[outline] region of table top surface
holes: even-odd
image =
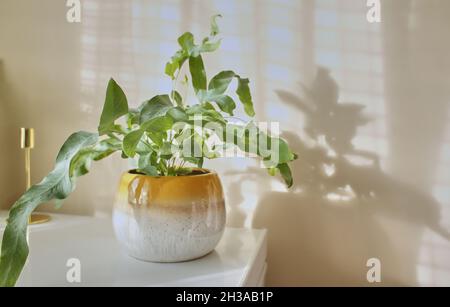
[[[97,218],[68,215],[52,214],[52,220],[46,224],[30,226],[30,255],[17,286],[210,286],[214,287],[239,286],[245,285],[252,269],[266,260],[257,259],[265,256],[266,230],[226,228],[224,235],[216,249],[205,257],[191,261],[179,263],[153,263],[136,260],[128,256],[120,247],[114,236],[111,219],[106,217]],[[81,283],[69,283],[66,277],[67,273],[73,266],[68,265],[69,259],[79,259]],[[5,211],[0,216],[0,235],[3,235]]]

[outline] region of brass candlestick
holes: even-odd
[[[27,191],[31,186],[31,149],[33,149],[35,144],[34,135],[34,128],[21,128],[21,140],[20,144],[21,148],[25,150],[25,164],[26,186]],[[34,213],[30,216],[29,223],[30,225],[44,223],[50,220],[50,216],[43,214],[34,214]]]

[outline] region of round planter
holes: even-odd
[[[180,176],[154,177],[138,174],[132,171],[123,174],[117,195],[113,213],[113,224],[117,239],[130,256],[141,260],[153,262],[177,262],[190,260],[204,256],[213,250],[218,243],[224,231],[226,215],[222,186],[217,173],[208,170],[197,169],[195,174],[187,176]]]

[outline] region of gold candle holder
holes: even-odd
[[[25,164],[26,186],[27,191],[31,186],[31,149],[33,149],[35,145],[34,130],[33,128],[21,128],[21,133],[20,144],[21,148],[25,150]],[[51,217],[49,215],[41,214],[37,214],[33,213],[30,217],[29,222],[30,225],[35,224],[39,224],[44,223],[49,221]]]

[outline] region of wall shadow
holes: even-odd
[[[450,241],[450,233],[440,225],[440,205],[433,197],[391,177],[380,168],[377,154],[355,148],[352,143],[358,128],[370,120],[362,114],[363,106],[355,103],[339,102],[339,87],[326,69],[319,67],[312,85],[300,88],[301,96],[284,91],[276,91],[281,100],[305,116],[304,134],[308,137],[301,137],[299,133],[287,133],[283,135],[295,152],[299,154],[299,159],[293,163],[294,187],[286,192],[271,191],[271,181],[262,175],[266,171],[259,169],[247,170],[236,176],[236,184],[256,178],[258,183],[266,186],[254,212],[252,226],[256,228],[267,228],[269,232],[268,270],[267,285],[293,286],[298,285],[367,285],[367,260],[376,257],[382,262],[383,285],[414,285],[417,281],[417,267],[423,232],[426,227]],[[239,201],[240,192],[234,190],[228,195],[233,195],[232,201]],[[236,210],[240,205],[236,202],[231,210]]]
[[[13,103],[15,94],[6,77],[4,60],[0,59],[0,141],[2,145],[0,148],[0,155],[5,162],[0,164],[0,184],[3,188],[0,194],[0,210],[9,208],[21,194],[25,188],[25,182],[23,158],[23,154],[20,148],[20,126],[13,123],[19,123],[18,115],[20,111]],[[14,188],[12,188],[12,182],[16,183]]]

